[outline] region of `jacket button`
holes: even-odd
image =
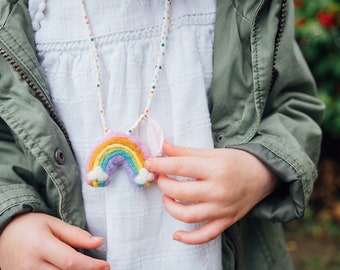
[[[65,162],[65,157],[64,152],[60,149],[59,148],[55,150],[55,154],[54,156],[56,161],[59,165],[63,165]]]
[[[224,136],[224,134],[222,133],[218,133],[215,135],[215,139],[217,143],[220,143],[222,140]]]

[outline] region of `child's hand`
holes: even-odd
[[[180,231],[174,232],[173,239],[188,244],[198,244],[207,242],[215,238],[226,229],[244,216],[259,202],[273,191],[278,183],[276,176],[272,173],[254,156],[244,151],[233,149],[213,149],[205,150],[184,148],[165,143],[162,150],[169,156],[162,158],[152,158],[146,161],[146,168],[151,171],[160,173],[158,185],[165,195],[163,197],[165,206],[168,212],[177,219],[187,223],[206,222],[200,229],[190,232]],[[166,174],[194,178],[198,181],[179,181],[169,178]],[[177,201],[186,202],[191,202],[194,204],[183,204]]]
[[[93,237],[87,232],[79,228],[70,225],[56,218],[44,214],[36,213],[27,213],[19,216],[13,219],[5,228],[0,237],[0,268],[3,270],[20,270],[24,269],[45,270],[54,270],[58,269],[67,270],[107,270],[111,268],[107,262],[91,258],[76,251],[75,248],[93,249],[99,247],[102,243],[104,239]]]

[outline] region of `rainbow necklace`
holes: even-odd
[[[129,177],[130,181],[138,187],[147,187],[154,183],[157,179],[157,174],[148,171],[143,165],[146,159],[152,156],[148,148],[137,138],[133,134],[143,121],[147,119],[153,98],[157,89],[159,74],[163,67],[164,58],[168,33],[170,25],[171,9],[171,0],[165,0],[164,7],[164,12],[161,36],[156,63],[145,109],[129,129],[126,133],[112,132],[106,120],[105,105],[102,98],[100,61],[85,4],[85,0],[80,0],[83,15],[84,23],[86,27],[95,65],[96,77],[96,90],[98,102],[98,106],[101,123],[104,131],[105,138],[97,144],[90,154],[86,168],[85,177],[86,181],[90,186],[97,187],[104,187],[109,185],[114,176],[115,171],[121,166],[125,169]]]

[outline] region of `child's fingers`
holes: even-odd
[[[217,219],[219,220],[214,220],[207,223],[198,229],[190,232],[184,231],[178,231],[174,233],[173,238],[174,240],[187,244],[193,245],[206,243],[214,239],[220,235],[225,229],[232,225],[232,223],[228,223],[227,221],[222,219]]]
[[[44,254],[45,259],[49,262],[54,265],[59,269],[68,270],[109,270],[109,265],[107,262],[95,259],[82,254],[78,252],[70,246],[60,241],[59,239],[55,238],[54,240],[46,241],[46,254]]]
[[[208,220],[209,214],[210,213],[205,210],[210,207],[208,207],[208,203],[194,203],[189,205],[183,204],[172,199],[165,195],[163,197],[163,201],[165,208],[170,215],[176,219],[182,221],[186,223],[195,223],[202,222]]]
[[[209,168],[206,168],[207,165],[206,158],[202,157],[197,157],[171,157],[151,158],[146,160],[145,165],[146,169],[150,171],[155,172],[162,174],[166,174],[179,176],[186,177],[195,178],[198,180],[203,180],[209,177],[212,174],[209,172]]]
[[[0,241],[0,253],[1,267],[4,269],[38,269],[93,270],[109,269],[109,265],[106,261],[101,261],[88,257],[77,252],[70,244],[76,247],[90,248],[99,246],[103,241],[98,238],[92,238],[90,234],[82,230],[68,224],[58,219],[45,214],[37,213],[28,213],[17,216],[9,223],[1,234]],[[41,267],[46,265],[46,269]],[[15,254],[12,250],[16,250]]]
[[[75,250],[74,247],[88,249],[98,248],[103,242],[103,238],[94,237],[88,232],[77,227],[68,224],[56,218],[50,217],[48,221],[48,225],[54,237],[46,241],[44,249],[45,251],[44,258],[49,262],[61,269],[70,270],[100,270],[109,269],[109,265],[107,262],[91,258],[80,253]]]
[[[57,238],[63,242],[75,248],[93,249],[98,247],[102,245],[103,239],[98,237],[94,237],[88,232],[78,227],[70,225],[60,220],[55,218],[51,218],[48,223],[52,233]]]
[[[176,146],[167,142],[164,142],[163,147],[163,152],[169,156],[190,156],[205,157],[214,156],[216,151],[211,151],[214,149],[203,149],[186,147]]]
[[[168,213],[175,218],[186,223],[194,223],[203,222],[221,217],[222,215],[220,211],[216,211],[213,204],[206,202],[195,203],[189,204],[184,204],[176,201],[164,195],[163,198],[163,202]]]
[[[158,179],[157,183],[161,191],[168,196],[174,199],[185,202],[204,201],[208,201],[212,199],[213,194],[208,192],[207,193],[206,183],[199,181],[193,181],[189,180],[185,181],[180,181],[170,178],[165,175],[160,175]]]
[[[57,267],[52,264],[47,262],[44,262],[39,264],[39,268],[34,268],[37,270],[59,270],[61,269]]]

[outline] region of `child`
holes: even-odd
[[[320,140],[320,127],[323,105],[317,98],[312,78],[294,42],[292,1],[249,2],[217,0],[170,0],[112,1],[107,0],[85,1],[21,1],[0,3],[0,99],[0,169],[0,269],[204,269],[291,269],[291,264],[285,248],[280,224],[271,222],[284,222],[302,216],[315,179]]]

